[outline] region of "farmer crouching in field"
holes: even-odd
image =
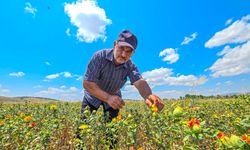
[[[84,98],[82,104],[82,114],[87,106],[89,106],[91,112],[98,109],[102,104],[106,114],[108,112],[109,116],[108,121],[110,121],[114,118],[118,116],[119,109],[121,109],[125,104],[122,98],[120,89],[122,88],[127,80],[127,77],[129,77],[131,84],[135,86],[138,90],[140,94],[144,99],[146,104],[150,107],[153,103],[157,107],[160,112],[163,109],[164,105],[161,99],[157,96],[152,93],[151,89],[145,80],[143,79],[136,66],[130,59],[134,53],[137,46],[137,39],[135,35],[131,31],[125,30],[119,34],[118,39],[114,43],[113,49],[107,49],[101,50],[95,53],[91,59],[88,65],[84,78],[83,85],[85,90],[84,93]]]
[[[136,66],[130,59],[134,53],[137,46],[137,38],[131,31],[125,30],[120,33],[118,39],[114,43],[114,47],[111,49],[106,49],[96,52],[91,59],[88,65],[84,78],[83,85],[85,90],[84,93],[84,98],[82,104],[82,112],[84,112],[85,107],[88,106],[90,107],[90,111],[97,110],[102,104],[105,112],[110,112],[109,120],[112,120],[112,118],[117,117],[119,111],[125,104],[122,98],[120,89],[122,88],[127,80],[127,77],[129,77],[131,84],[135,86],[138,90],[141,96],[144,98],[145,102],[149,107],[154,103],[159,110],[163,110],[164,105],[157,95],[152,94],[151,89],[147,83],[142,77],[139,72]]]

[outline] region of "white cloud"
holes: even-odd
[[[45,79],[41,81],[47,82],[50,82],[52,80],[48,79]]]
[[[136,87],[132,85],[127,82],[126,81],[125,87],[124,85],[123,91],[134,92],[136,92],[138,90],[135,88]]]
[[[231,81],[227,81],[223,83],[225,83],[225,85],[229,86],[233,84],[233,82]]]
[[[59,87],[62,89],[65,89],[67,87],[64,85]]]
[[[34,17],[37,11],[37,9],[32,6],[31,3],[27,2],[24,4],[26,5],[24,9],[25,11],[26,12],[32,14]]]
[[[183,96],[189,92],[182,91],[172,90],[168,90],[164,91],[158,91],[154,93],[162,99],[165,98],[180,98],[178,97]]]
[[[38,95],[42,95],[44,96],[47,95],[45,96],[49,95],[62,93],[66,92],[62,89],[54,88],[52,87],[50,87],[46,90],[44,90],[37,93]]]
[[[47,75],[43,81],[48,82],[52,80],[53,79],[59,78],[60,77],[71,78],[75,78],[77,80],[82,80],[83,77],[79,75],[70,73],[71,72],[65,71],[63,72],[57,73],[49,75]]]
[[[141,100],[143,99],[140,95],[137,89],[132,85],[131,85],[127,82],[122,90],[122,94],[124,98],[124,99]],[[164,98],[178,98],[180,96],[186,95],[183,92],[174,90],[166,90],[162,91],[151,91],[158,96],[163,99]]]
[[[221,82],[219,82],[215,84],[217,85],[215,86],[220,86],[221,84]]]
[[[25,75],[25,73],[23,72],[12,72],[14,73],[9,73],[9,76],[21,77]]]
[[[72,75],[70,72],[60,72],[62,73],[50,74],[52,75],[47,75],[45,78],[50,80],[53,79],[60,77],[61,75],[65,77],[65,78],[69,78],[73,76]]]
[[[9,93],[10,91],[11,90],[5,89],[1,89],[1,93]]]
[[[51,66],[51,64],[47,61],[44,63],[49,66]]]
[[[122,92],[126,92],[127,94],[130,93],[138,92],[134,85],[132,85],[128,82],[126,82],[126,83],[122,89]]]
[[[172,86],[173,85],[194,86],[200,85],[205,83],[207,80],[205,76],[202,76],[199,78],[193,75],[186,75],[174,76],[170,76],[173,74],[172,69],[166,68],[158,68],[160,69],[155,69],[151,71],[149,71],[142,73],[143,78],[151,85],[151,87],[159,86],[164,85],[168,85]]]
[[[4,96],[10,92],[10,90],[8,89],[3,88],[3,87],[0,83],[0,95]]]
[[[249,40],[250,40],[250,25],[249,21],[250,19],[250,15],[248,15],[239,20],[235,21],[235,22],[225,29],[216,33],[215,34],[214,36],[205,43],[205,47],[210,48],[217,47],[215,46],[220,46],[226,44],[234,44],[246,42]]]
[[[102,39],[104,42],[106,39],[106,35],[105,37],[106,31],[106,26],[112,23],[113,22],[109,19],[107,17],[104,9],[103,9],[98,6],[96,1],[92,0],[78,0],[77,2],[69,3],[65,3],[64,8],[65,13],[70,17],[70,22],[78,28],[77,31],[77,37],[79,41],[86,42],[90,43],[99,39]]]
[[[34,88],[42,88],[44,86],[40,85],[35,85]]]
[[[62,73],[65,78],[69,78],[72,77],[71,73],[69,72],[62,72],[61,75]]]
[[[225,46],[223,50],[217,53],[218,56],[222,56],[228,53],[233,49],[229,48],[231,47],[227,45],[228,46]]]
[[[71,36],[70,30],[71,29],[67,28],[66,33],[67,36]]]
[[[225,24],[226,26],[232,23],[233,19],[234,18],[231,18],[227,20]]]
[[[201,78],[199,78],[193,75],[181,75],[177,77],[169,77],[165,78],[165,84],[170,85],[176,85],[191,86],[195,86],[203,84],[208,80],[204,79],[204,80]]]
[[[80,89],[76,88],[77,87],[72,87],[68,88],[64,87],[62,89],[62,86],[59,88],[50,87],[46,90],[40,91],[36,93],[35,92],[35,96],[48,97],[52,97],[58,99],[66,100],[71,101],[75,101],[75,100],[79,101],[81,97],[82,94]]]
[[[244,44],[233,48],[227,47],[225,47],[223,51],[219,54],[224,55],[223,57],[218,59],[218,60],[208,69],[212,71],[212,76],[215,77],[229,76],[233,76],[245,73],[250,73],[250,41],[248,41],[248,42]]]
[[[147,81],[151,88],[154,88],[158,86],[179,86],[177,85],[184,86],[193,86],[200,85],[206,82],[208,80],[203,76],[202,76],[199,78],[192,75],[190,75],[186,76],[182,75],[175,77],[171,76],[173,75],[172,69],[166,68],[158,68],[160,69],[155,69],[151,71],[147,71],[142,73],[143,78]],[[127,82],[122,90],[122,94],[123,94],[125,98],[130,99],[142,99],[142,98],[136,88],[132,85],[131,85]],[[153,92],[163,98],[170,97],[178,97],[182,95],[183,95],[183,93],[176,91],[167,91],[161,92],[157,91],[153,91]]]
[[[48,75],[47,74],[46,79],[50,79],[48,80],[58,78],[60,75],[61,74],[58,73],[54,74]]]
[[[188,44],[195,39],[196,39],[196,38],[198,34],[197,32],[196,32],[192,34],[188,37],[185,37],[184,40],[181,44],[182,45]]]
[[[75,87],[71,87],[67,89],[66,87],[62,89],[61,87],[59,88],[50,87],[46,90],[40,91],[36,94],[41,95],[46,95],[61,94],[70,93],[74,92],[78,92],[80,91],[79,89]]]
[[[206,47],[211,48],[218,46],[221,46],[227,44],[236,44],[236,46],[232,47],[228,45],[225,46],[223,50],[217,53],[218,56],[221,56],[212,66],[207,69],[213,73],[210,75],[214,77],[233,76],[246,73],[250,73],[250,59],[249,61],[250,55],[250,15],[247,15],[238,20],[233,23],[228,27],[218,32],[208,41],[205,44]]]
[[[148,82],[153,83],[155,84],[153,85],[157,85],[162,83],[163,81],[164,83],[164,77],[168,77],[173,74],[172,69],[166,68],[158,68],[160,69],[155,69],[151,71],[147,71],[142,73],[142,75]]]
[[[134,86],[129,83],[131,82],[126,82],[125,86],[123,87],[121,91],[123,96],[123,99],[128,99],[139,100],[143,99],[140,95],[138,91]]]
[[[75,80],[82,81],[83,80],[83,76],[81,76],[77,75],[77,79]]]
[[[79,89],[75,87],[71,87],[68,89],[72,92],[78,91]]]
[[[168,64],[170,64],[174,63],[179,60],[179,54],[177,53],[177,49],[169,48],[166,49],[160,52],[159,56],[161,57],[165,57],[161,60],[168,62]]]

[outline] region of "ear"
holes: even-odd
[[[117,44],[117,41],[114,41],[114,46],[113,44],[114,48]]]

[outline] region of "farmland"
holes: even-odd
[[[203,100],[195,99],[171,100],[165,101],[165,107],[163,111],[158,113],[153,109],[148,108],[142,101],[126,101],[126,106],[120,111],[119,116],[106,124],[103,114],[102,108],[96,112],[90,113],[88,109],[84,113],[87,119],[82,120],[80,115],[81,103],[65,102],[32,103],[14,104],[0,104],[0,149],[4,150],[11,149],[77,149],[81,148],[86,149],[109,149],[113,140],[117,138],[117,143],[113,149],[174,149],[243,149],[250,149],[250,97],[244,95],[237,98],[219,99],[214,100],[208,99]]]

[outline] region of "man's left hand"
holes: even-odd
[[[149,95],[145,101],[145,103],[149,106],[147,107],[152,107],[153,103],[157,108],[157,111],[160,112],[164,107],[164,102],[156,95],[153,94]]]

